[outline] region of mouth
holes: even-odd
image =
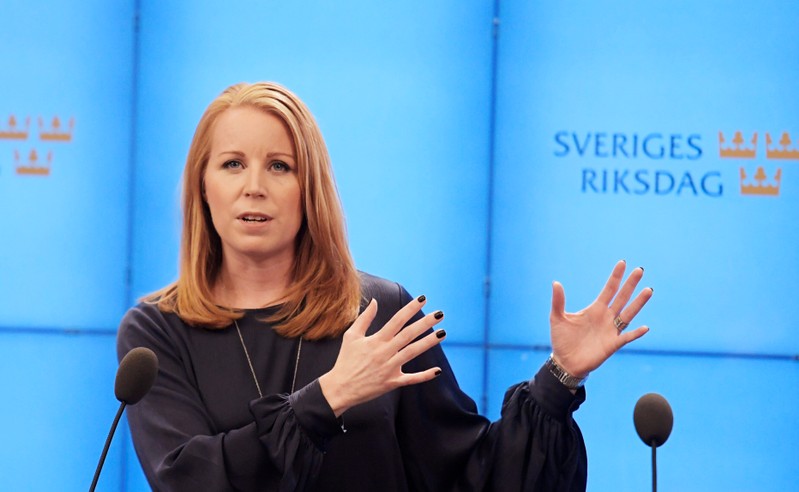
[[[264,223],[273,219],[269,216],[264,214],[256,213],[245,213],[238,216],[237,218],[242,221],[246,223]]]

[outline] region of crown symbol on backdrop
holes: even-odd
[[[17,128],[17,120],[13,114],[9,117],[8,124],[8,128],[0,130],[0,139],[16,139],[23,140],[27,139],[29,134],[28,130],[30,122],[30,117],[26,118],[24,128]]]
[[[46,131],[43,120],[40,116],[38,120],[40,131],[39,135],[41,140],[46,141],[62,141],[67,142],[71,141],[74,127],[74,118],[70,118],[67,131],[62,131],[61,127],[61,123],[57,115],[55,116],[52,121],[50,129]]]
[[[41,175],[45,176],[50,174],[50,168],[52,161],[52,151],[48,152],[45,165],[39,165],[39,156],[35,149],[32,149],[28,155],[28,163],[22,162],[18,151],[14,151],[15,156],[16,170],[17,174],[26,175]]]
[[[745,158],[750,159],[755,158],[758,132],[754,133],[751,140],[752,148],[741,147],[745,142],[741,131],[736,131],[732,140],[733,147],[724,147],[725,140],[724,135],[720,130],[719,133],[719,155],[723,158]]]
[[[747,180],[747,176],[744,168],[740,168],[740,187],[742,195],[762,195],[775,196],[779,195],[781,180],[781,170],[779,167],[776,171],[773,179],[775,184],[764,184],[769,179],[763,167],[759,166],[753,178],[756,184],[744,184]]]
[[[789,133],[784,132],[781,137],[780,141],[778,142],[781,147],[781,150],[775,149],[770,149],[773,142],[770,134],[766,132],[766,141],[767,147],[766,151],[768,159],[799,159],[799,147],[795,148],[792,150],[789,149],[792,143]]]

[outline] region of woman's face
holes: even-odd
[[[204,175],[204,198],[209,207],[214,227],[221,238],[224,262],[235,256],[244,261],[271,262],[293,261],[295,252],[295,240],[304,218],[293,143],[287,126],[276,115],[251,107],[231,107],[218,117],[212,132],[209,160]]]

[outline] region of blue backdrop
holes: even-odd
[[[799,483],[795,457],[799,451],[799,427],[793,424],[799,403],[799,330],[799,306],[792,297],[799,287],[799,229],[795,225],[799,203],[799,46],[799,7],[785,2],[675,2],[659,7],[636,1],[576,3],[519,1],[500,2],[501,32],[498,45],[495,155],[490,274],[493,288],[489,299],[490,413],[498,411],[502,387],[532,371],[541,358],[523,347],[548,344],[548,332],[524,327],[545,326],[553,279],[564,283],[568,309],[577,310],[594,299],[615,261],[625,258],[630,266],[645,266],[645,284],[655,287],[654,299],[639,317],[653,331],[591,376],[588,401],[577,415],[589,449],[589,490],[643,490],[648,483],[649,456],[630,424],[631,411],[640,395],[655,390],[670,400],[675,414],[674,436],[660,451],[660,483],[664,490],[787,490]],[[778,143],[784,133],[792,135],[793,142]]]
[[[11,423],[0,459],[9,465],[0,478],[2,490],[79,490],[87,488],[114,412],[115,331],[122,314],[138,297],[175,279],[177,262],[180,175],[194,127],[206,104],[226,86],[237,81],[273,80],[292,88],[313,110],[329,145],[348,222],[351,245],[359,268],[398,281],[447,313],[447,351],[462,385],[488,416],[497,417],[505,387],[534,373],[547,354],[551,280],[560,280],[566,287],[567,309],[577,310],[594,299],[616,259],[646,267],[645,283],[656,288],[654,299],[640,317],[653,331],[590,376],[588,400],[577,414],[589,451],[589,490],[642,490],[649,485],[649,453],[632,429],[632,408],[642,393],[661,392],[675,411],[675,432],[659,453],[663,490],[786,490],[797,486],[799,343],[795,322],[799,309],[789,296],[799,288],[799,230],[793,225],[799,205],[799,8],[792,2],[673,2],[666,7],[607,0],[586,4],[523,1],[413,2],[378,6],[371,2],[164,2],[121,0],[113,2],[5,2],[0,19],[0,208],[0,346],[5,350],[0,379],[9,403],[0,407],[0,420]],[[99,490],[147,490],[124,427],[106,463]]]

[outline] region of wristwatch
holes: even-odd
[[[551,353],[545,363],[545,365],[552,375],[560,382],[570,390],[575,390],[583,386],[588,377],[580,378],[573,376],[566,371],[555,362],[552,354]]]

